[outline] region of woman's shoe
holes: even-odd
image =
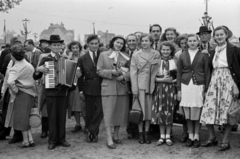
[[[200,145],[203,147],[206,147],[215,146],[219,143],[218,142],[216,139],[216,137],[213,139],[209,139]]]
[[[30,146],[29,142],[25,142],[27,143],[23,142],[20,146],[19,144],[18,147],[23,148],[29,148]]]
[[[121,144],[121,140],[119,139],[114,139],[113,137],[113,142],[117,144]]]
[[[107,142],[107,147],[110,149],[116,149],[116,145],[114,143],[112,144],[108,144]]]
[[[218,151],[224,151],[230,149],[230,145],[228,141],[227,143],[221,143],[218,148]]]
[[[166,139],[166,144],[169,146],[173,146],[173,143],[171,139],[169,138]]]
[[[165,143],[165,139],[161,138],[157,141],[156,146],[164,145],[163,144]]]
[[[195,138],[193,147],[196,148],[200,147],[200,141],[196,139]]]
[[[30,142],[29,140],[29,146],[31,147],[35,147],[36,145],[32,139]]]
[[[144,136],[146,145],[147,144],[151,144],[151,142],[150,138],[148,134],[149,134],[148,131],[145,131]]]
[[[190,139],[188,139],[186,143],[186,146],[189,147],[193,146],[194,145],[194,141]]]
[[[141,144],[144,144],[145,142],[143,134],[143,132],[139,132],[139,138],[138,142]]]

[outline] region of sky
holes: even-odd
[[[3,28],[4,18],[6,21],[6,26],[7,30],[14,30],[20,35],[20,29],[23,29],[22,20],[26,18],[30,20],[28,24],[28,28],[31,32],[27,37],[34,39],[33,33],[37,33],[39,36],[42,31],[50,26],[50,23],[59,24],[62,22],[67,30],[74,30],[76,39],[80,36],[82,40],[85,34],[93,33],[93,24],[94,22],[96,31],[100,30],[104,31],[108,30],[109,33],[126,36],[137,31],[148,33],[150,24],[160,24],[164,30],[168,27],[175,27],[179,33],[197,33],[201,24],[199,21],[206,9],[206,5],[205,0],[23,0],[20,4],[16,6],[7,13],[0,13],[0,35],[3,35]],[[212,17],[214,26],[224,25],[228,26],[235,36],[240,37],[240,0],[209,0],[208,5],[208,14]]]

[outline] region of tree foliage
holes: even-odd
[[[0,0],[0,12],[4,12],[8,13],[8,10],[14,8],[15,5],[19,5],[22,0]]]

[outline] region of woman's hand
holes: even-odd
[[[178,91],[177,98],[178,101],[181,101],[181,91]]]
[[[76,70],[76,77],[79,78],[82,76],[82,73],[80,68]]]
[[[176,83],[177,81],[177,79],[175,79],[171,81],[173,82],[171,83]]]
[[[49,70],[46,66],[45,68],[45,65],[43,65],[36,68],[36,70],[37,72],[41,72],[45,74],[46,74],[50,71]]]
[[[112,73],[114,76],[118,76],[122,75],[122,72],[115,69],[114,70],[113,68]]]
[[[133,100],[136,98],[138,98],[138,94],[133,94]]]
[[[119,80],[119,82],[124,80],[124,76],[122,75],[120,77],[119,75],[116,79],[118,82]]]
[[[234,84],[233,89],[233,95],[236,100],[239,96],[239,91],[237,86],[235,85],[237,84]]]
[[[173,81],[172,77],[164,77],[164,81],[167,83],[173,83]]]

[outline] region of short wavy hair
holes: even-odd
[[[187,38],[188,35],[187,34],[182,34],[180,35],[176,38],[175,42],[181,49],[180,42],[185,39],[187,41],[188,36]]]
[[[174,44],[170,41],[165,41],[161,43],[160,46],[160,50],[159,51],[162,57],[162,55],[161,50],[163,46],[169,46],[171,51],[171,52],[170,56],[173,57],[175,53],[175,49]]]
[[[196,39],[197,39],[199,43],[198,44],[199,47],[201,43],[198,35],[193,33],[189,34],[187,36],[187,42],[189,38],[192,37],[196,37]],[[189,48],[188,44],[187,43],[187,48]]]
[[[122,39],[123,41],[123,46],[121,50],[119,51],[124,52],[126,51],[126,41],[123,37],[119,36],[115,36],[114,39],[113,37],[109,44],[109,48],[114,49],[114,42],[118,39]]]
[[[224,26],[219,26],[215,28],[213,32],[213,39],[215,37],[216,31],[221,30],[223,30],[227,36],[226,39],[227,43],[228,41],[229,30],[228,27]],[[214,39],[214,40],[216,43],[218,42]]]
[[[152,47],[154,43],[154,39],[152,35],[150,34],[148,34],[144,33],[140,38],[140,43],[144,37],[148,37],[148,38],[151,43],[151,47]]]
[[[25,51],[23,46],[21,45],[18,45],[11,47],[11,55],[18,61],[20,61],[24,59],[25,55]]]
[[[175,33],[176,37],[174,40],[174,43],[176,39],[179,35],[179,34],[175,28],[171,27],[170,27],[166,29],[165,30],[161,37],[160,41],[167,41],[166,35],[167,31],[173,31]]]
[[[79,44],[81,43],[77,41],[73,41],[69,43],[68,46],[68,48],[71,52],[72,50],[72,46],[74,45],[78,45],[79,49],[79,52],[81,52],[82,48],[81,44]]]

